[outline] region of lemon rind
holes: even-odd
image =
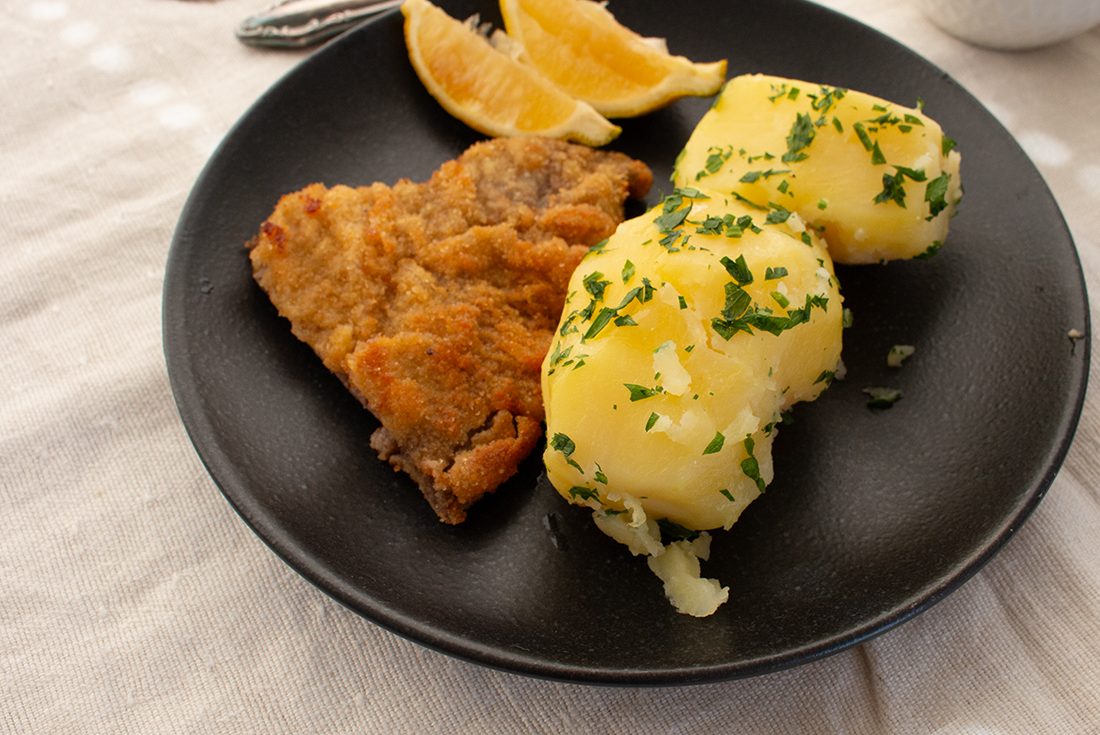
[[[640,116],[669,105],[679,99],[690,96],[704,97],[714,95],[721,89],[726,77],[727,61],[699,63],[682,56],[669,54],[663,40],[643,38],[618,22],[606,8],[601,8],[606,17],[597,25],[602,25],[606,31],[613,34],[630,50],[658,62],[669,69],[669,73],[656,85],[639,94],[611,99],[596,98],[565,87],[564,91],[575,98],[588,103],[600,114],[609,118],[627,118]],[[507,31],[512,38],[522,46],[524,42],[522,24],[519,19],[527,14],[519,7],[519,0],[501,0],[500,7]],[[542,72],[537,59],[526,50],[519,59]]]
[[[463,104],[454,99],[430,72],[417,37],[423,14],[431,8],[439,9],[427,0],[408,0],[401,6],[405,19],[406,44],[410,61],[426,90],[450,114],[479,132],[494,137],[548,137],[599,147],[615,139],[621,132],[621,128],[609,121],[590,105],[573,97],[529,65],[520,62],[471,30],[471,35],[481,38],[485,44],[484,52],[499,55],[499,63],[511,67],[531,89],[531,93],[573,105],[573,112],[558,124],[547,128],[525,129],[517,127],[514,120],[501,120],[482,113],[478,108]]]

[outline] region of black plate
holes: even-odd
[[[672,50],[704,62],[728,57],[730,75],[761,72],[858,89],[912,106],[920,98],[962,150],[966,197],[943,251],[930,261],[838,269],[843,292],[856,317],[843,349],[849,375],[814,404],[801,405],[775,444],[777,479],[730,533],[718,533],[705,573],[731,586],[730,601],[709,619],[676,615],[646,565],[595,529],[586,511],[566,505],[544,482],[537,453],[497,495],[482,501],[459,528],[440,524],[411,481],[379,461],[366,442],[377,423],[295,338],[252,279],[244,246],[281,196],[313,182],[356,184],[426,179],[441,162],[456,157],[479,136],[447,115],[423,89],[406,59],[399,14],[386,16],[318,51],[262,97],[229,134],[200,177],[184,209],[169,256],[164,295],[164,339],[168,368],[180,413],[203,462],[238,513],[275,552],[311,582],[364,617],[423,644],[465,659],[520,673],[569,681],[624,684],[682,684],[754,675],[818,659],[884,631],[933,605],[975,573],[1022,524],[1051,483],[1071,441],[1085,393],[1090,345],[1068,339],[1069,329],[1089,333],[1087,300],[1080,263],[1060,212],[1035,168],[996,120],[943,72],[877,32],[809,2],[702,0],[681,11],[670,2],[618,0],[618,17],[643,35],[667,37]],[[652,204],[708,100],[690,100],[626,124],[615,148],[649,162],[657,177]],[[862,387],[898,386],[905,397],[888,412],[868,409]],[[917,352],[900,371],[887,371],[883,360],[893,344],[914,344]],[[444,3],[456,18],[477,12],[500,26],[494,4]]]

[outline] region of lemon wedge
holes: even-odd
[[[696,64],[684,57],[671,55],[663,39],[646,39],[620,24],[603,5],[589,0],[499,0],[507,33],[524,48],[523,60],[528,62],[574,97],[587,102],[606,117],[634,117],[662,107],[684,96],[709,96],[715,94],[725,81],[726,61]]]
[[[494,46],[477,28],[476,20],[461,23],[427,0],[406,0],[402,6],[406,44],[411,63],[428,91],[448,112],[480,132],[497,137],[541,136],[599,146],[612,141],[622,131],[588,105],[575,99],[529,66],[515,60],[518,48],[509,53]]]

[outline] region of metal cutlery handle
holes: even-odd
[[[337,35],[378,14],[401,5],[403,0],[281,0],[263,11],[244,20],[236,30],[237,39],[249,45],[288,48],[299,48],[315,44]]]

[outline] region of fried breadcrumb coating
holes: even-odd
[[[397,470],[410,474],[442,521],[453,524],[463,521],[470,504],[511,477],[542,436],[541,364],[561,313],[570,276],[589,247],[610,236],[622,219],[625,198],[645,196],[653,180],[648,167],[623,155],[545,139],[497,139],[475,144],[456,160],[445,163],[427,182],[353,188],[315,184],[283,197],[249,246],[255,277],[297,337],[307,343],[381,423],[369,444]]]

